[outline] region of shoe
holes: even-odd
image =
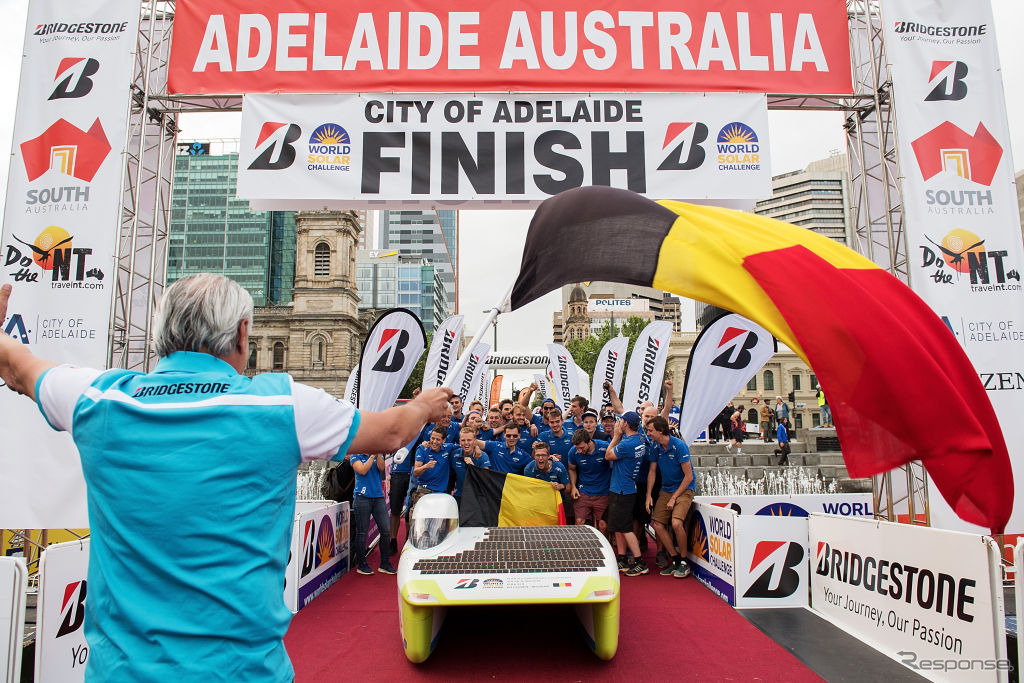
[[[736,455],[743,455],[743,453],[741,449],[737,449]]]
[[[658,567],[663,569],[671,565],[670,559],[666,551],[662,550],[657,553],[656,558],[656,563]]]
[[[357,567],[356,572],[362,575],[373,575],[374,573],[373,569],[369,565],[364,562]]]
[[[617,567],[619,572],[626,572],[629,567],[629,563],[624,557],[617,560]]]
[[[669,576],[673,575],[675,570],[678,569],[678,564],[674,564],[670,563],[669,565],[662,568],[659,574],[663,576]]]
[[[687,562],[681,562],[675,569],[672,574],[675,578],[682,579],[689,577],[692,574]]]
[[[729,444],[725,447],[727,448],[727,452],[731,453],[732,452],[732,448],[731,444]]]
[[[391,556],[398,553],[397,539],[393,538],[390,541],[390,545],[389,547]]]
[[[641,560],[636,560],[628,569],[625,573],[626,576],[637,576],[649,573],[649,569],[646,564],[646,563]]]
[[[386,563],[382,563],[378,569],[378,572],[389,575],[396,575],[396,569],[388,562]]]

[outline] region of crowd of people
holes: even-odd
[[[768,401],[757,399],[762,404],[758,413],[760,424],[760,438],[765,443],[773,443],[773,437],[778,440],[779,448],[774,449],[774,454],[780,458],[778,465],[788,464],[789,444],[792,438],[792,428],[789,421],[790,408],[781,396],[775,396],[775,405],[770,405]],[[747,438],[746,422],[744,417],[745,405],[736,406],[731,400],[708,427],[708,443],[717,443],[720,439],[727,443],[727,452],[732,453],[734,447],[736,455],[743,455],[742,444]],[[819,391],[819,402],[823,400],[823,394]],[[824,409],[821,414],[824,425]]]
[[[398,552],[397,537],[403,509],[410,511],[421,497],[430,493],[451,493],[460,504],[468,466],[480,467],[542,480],[561,494],[568,523],[589,524],[607,534],[617,552],[618,570],[631,577],[651,571],[643,556],[649,542],[644,528],[650,523],[655,530],[656,560],[662,575],[684,578],[691,573],[686,561],[686,531],[683,523],[697,488],[687,446],[673,431],[667,419],[672,406],[673,382],[666,381],[666,402],[659,408],[646,401],[634,411],[625,409],[609,384],[610,402],[596,411],[584,396],[574,396],[566,413],[551,399],[544,399],[534,412],[529,408],[536,384],[521,391],[516,401],[505,399],[490,408],[475,400],[464,406],[458,395],[451,398],[449,411],[396,453],[391,470],[389,491],[390,523],[380,522],[384,495],[379,477],[383,470],[382,459],[375,468],[364,464],[370,456],[358,456],[355,469],[357,500],[362,490],[369,490],[375,501],[353,505],[354,526],[353,553],[356,572],[368,575],[374,572],[367,562],[366,536],[371,514],[381,531],[379,572],[394,573],[390,557]]]

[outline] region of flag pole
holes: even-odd
[[[488,326],[492,324],[509,303],[513,287],[512,284],[498,304],[489,310],[488,314],[472,339],[462,352],[452,370],[448,372],[441,386],[450,389],[456,377],[460,376],[476,346],[480,343],[487,331]]]

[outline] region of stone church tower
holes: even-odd
[[[566,342],[573,340],[581,340],[590,336],[590,320],[588,314],[588,302],[586,294],[582,287],[576,285],[570,294],[567,306],[567,315],[565,321],[565,329],[564,338]]]
[[[350,371],[358,361],[361,340],[366,331],[358,318],[358,296],[356,286],[356,246],[360,230],[355,211],[305,211],[295,215],[297,229],[293,301],[290,305],[260,308],[256,310],[250,348],[249,373],[276,371],[289,372],[297,381],[321,388],[334,396],[341,396]]]

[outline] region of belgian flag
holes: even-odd
[[[513,474],[502,473],[474,466],[468,466],[460,507],[460,526],[476,527],[517,526],[542,526],[565,525],[565,518],[561,496],[548,482]]]
[[[749,213],[672,201],[655,202],[629,191],[605,187],[570,189],[543,202],[535,213],[526,241],[520,273],[510,298],[513,311],[559,286],[578,281],[601,280],[649,286],[698,300],[738,313],[764,327],[811,365],[827,395],[851,477],[866,477],[916,460],[921,460],[944,498],[963,520],[1001,532],[1012,511],[1013,483],[1010,462],[1000,426],[980,379],[955,337],[935,313],[902,282],[850,249],[812,231]]]

